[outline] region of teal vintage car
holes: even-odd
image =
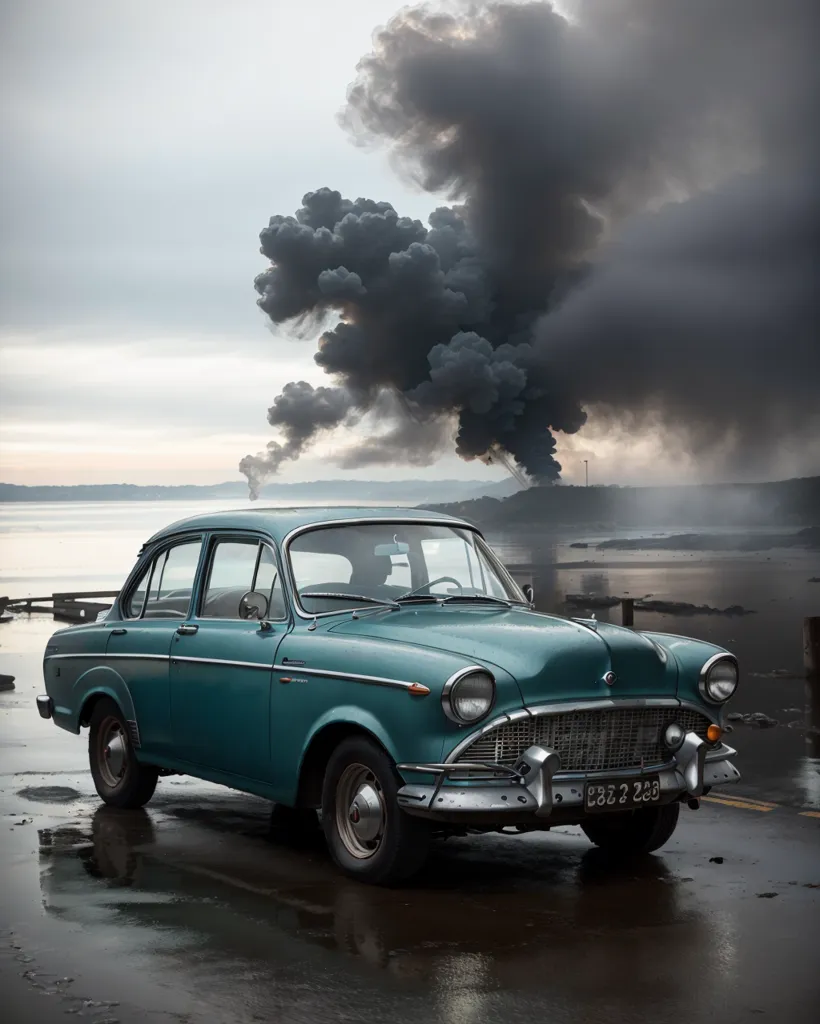
[[[248,509],[196,516],[163,529],[146,543],[116,602],[103,620],[57,631],[49,641],[43,658],[46,694],[36,699],[41,716],[74,733],[88,726],[90,769],[101,800],[118,807],[140,807],[150,799],[161,776],[182,772],[271,799],[278,829],[316,828],[318,808],[332,858],[348,875],[382,884],[409,877],[421,867],[433,836],[505,829],[522,832],[577,822],[592,842],[616,854],[652,851],[672,836],[682,802],[694,807],[708,789],[738,780],[731,747],[723,743],[722,710],[739,682],[735,656],[701,641],[534,611],[531,588],[520,589],[473,524],[449,516],[416,509]]]

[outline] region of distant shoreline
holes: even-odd
[[[355,504],[371,502],[403,502],[411,505],[475,499],[486,496],[501,498],[513,493],[519,488],[515,481],[447,480],[364,481],[347,479],[295,483],[270,483],[263,488],[260,499],[291,499],[297,504],[302,500],[339,503],[340,499]],[[176,501],[187,500],[248,499],[248,485],[243,481],[230,481],[213,485],[146,485],[124,484],[50,485],[19,485],[0,482],[0,502]]]

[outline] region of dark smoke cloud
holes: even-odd
[[[575,433],[588,417],[648,418],[688,435],[695,446],[719,445],[740,459],[819,431],[815,381],[820,377],[816,284],[820,267],[820,204],[818,134],[820,4],[809,0],[576,0],[568,21],[547,3],[478,5],[454,14],[421,8],[403,11],[375,36],[373,52],[361,61],[343,120],[360,141],[388,143],[398,168],[431,191],[445,191],[461,205],[436,209],[426,227],[381,202],[345,200],[327,188],[306,195],[296,217],[274,217],[260,237],[271,266],[256,282],[260,305],[274,322],[320,319],[337,310],[340,322],[323,334],[315,360],[339,385],[328,390],[289,384],[268,414],[285,439],[243,465],[253,483],[300,453],[319,432],[374,411],[388,430],[365,444],[360,462],[395,460],[403,441],[425,452],[455,416],[458,453],[475,458],[500,445],[539,482],[558,476],[553,432]]]

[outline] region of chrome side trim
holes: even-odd
[[[257,669],[261,669],[267,671],[272,671],[274,667],[270,664],[234,660],[171,655],[170,659],[173,663],[178,662],[206,664]]]
[[[95,660],[122,659],[134,659],[145,660],[166,661],[170,660],[170,655],[148,654],[104,653],[68,653],[66,654],[45,655],[44,661],[80,658]]]
[[[676,698],[649,698],[619,699],[605,698],[582,701],[575,701],[534,706],[501,715],[463,739],[446,757],[445,763],[453,763],[464,750],[484,734],[508,722],[529,716],[559,715],[576,711],[613,710],[623,708],[684,707],[697,711],[718,725],[709,709],[692,702],[681,701]]]
[[[469,530],[481,536],[477,527],[469,523],[451,517],[431,518],[402,517],[399,513],[395,518],[366,517],[335,520],[328,520],[302,525],[291,530],[284,538],[281,545],[283,564],[285,568],[295,611],[300,618],[313,620],[328,616],[335,616],[345,612],[361,610],[361,606],[318,613],[308,613],[301,607],[290,560],[289,548],[292,540],[303,533],[318,529],[349,525],[366,525],[392,523],[407,525],[450,526]]]
[[[366,684],[390,687],[406,690],[419,685],[417,682],[412,682],[386,677],[380,677],[315,668],[308,666],[298,666],[298,674],[303,674]],[[294,673],[294,665],[274,664],[273,669],[280,672]]]

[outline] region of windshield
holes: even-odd
[[[370,606],[375,602],[462,600],[527,603],[518,587],[480,536],[471,530],[440,524],[381,522],[316,528],[297,535],[287,548],[299,603],[308,614],[320,614]]]

